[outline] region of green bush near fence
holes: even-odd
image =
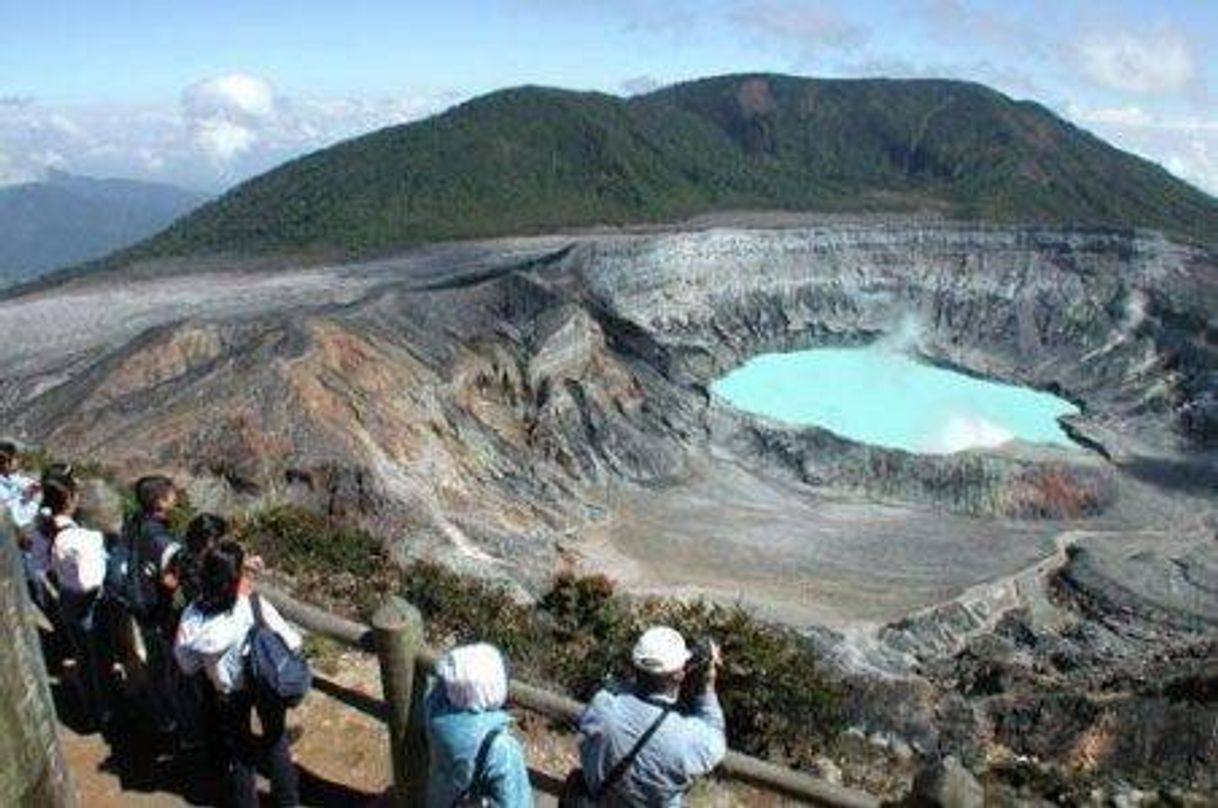
[[[678,629],[686,638],[711,637],[721,645],[725,660],[719,687],[732,747],[747,753],[807,764],[844,728],[843,701],[840,688],[823,672],[813,644],[792,630],[757,620],[743,609],[700,601],[685,602],[661,599],[634,600],[618,595],[612,582],[603,576],[559,575],[535,605],[518,603],[500,587],[459,575],[438,564],[420,560],[403,571],[402,594],[424,613],[430,642],[439,647],[470,641],[489,641],[499,646],[509,659],[513,674],[528,680],[555,684],[579,699],[588,699],[609,677],[629,675],[629,651],[637,635],[648,625],[663,623]]]
[[[342,523],[325,515],[296,506],[283,505],[268,508],[234,520],[234,534],[249,552],[260,555],[269,569],[291,577],[299,594],[306,599],[328,608],[346,607],[360,609],[375,601],[377,594],[392,588],[394,575],[380,541],[369,532]]]
[[[608,678],[629,676],[629,650],[644,627],[660,622],[679,629],[689,640],[706,635],[720,643],[726,660],[719,687],[732,747],[751,754],[800,763],[809,762],[843,728],[842,697],[839,687],[823,673],[813,645],[794,631],[758,620],[743,610],[701,601],[624,598],[606,576],[557,575],[548,590],[533,603],[522,602],[502,585],[462,575],[433,561],[416,561],[402,570],[395,569],[374,535],[296,506],[277,506],[237,520],[237,536],[274,571],[289,576],[301,597],[350,613],[370,609],[380,595],[393,590],[419,608],[425,618],[429,644],[441,648],[472,641],[489,641],[503,650],[513,676],[553,686],[586,701]]]
[[[504,651],[514,676],[556,686],[585,701],[609,678],[629,675],[629,649],[644,627],[658,623],[672,625],[688,638],[711,637],[721,645],[725,659],[719,687],[733,747],[749,753],[799,763],[809,761],[844,726],[840,688],[823,674],[813,645],[794,631],[757,620],[743,610],[698,600],[632,599],[622,596],[608,577],[559,574],[535,603],[522,602],[500,584],[463,576],[433,561],[416,561],[401,571],[393,566],[378,536],[325,515],[298,506],[280,505],[233,518],[234,535],[250,552],[261,555],[272,572],[288,577],[299,596],[325,607],[354,614],[370,610],[383,594],[395,591],[419,608],[426,621],[429,643],[440,648],[463,642],[488,641]],[[172,525],[180,533],[197,511],[182,492]],[[26,467],[36,469],[50,461],[47,457],[30,457]],[[126,509],[134,507],[127,493]]]

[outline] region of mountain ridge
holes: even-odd
[[[382,129],[301,157],[245,182],[148,241],[113,258],[262,254],[318,250],[364,255],[439,241],[540,233],[580,227],[670,222],[728,209],[838,213],[923,212],[980,221],[1157,229],[1181,239],[1213,244],[1218,228],[1218,201],[1150,162],[1120,151],[1031,101],[1016,101],[978,83],[934,79],[813,79],[767,74],[741,74],[685,82],[632,98],[535,86],[497,90],[420,121]]]
[[[123,179],[99,179],[52,171],[42,180],[0,188],[0,220],[5,223],[0,232],[0,287],[30,282],[64,267],[103,257],[115,250],[146,238],[207,199],[206,195],[166,184]]]

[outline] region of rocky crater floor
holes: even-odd
[[[227,511],[285,499],[321,507],[379,529],[399,558],[427,556],[516,587],[525,597],[560,567],[606,572],[635,592],[703,595],[738,603],[809,632],[850,681],[856,733],[897,761],[952,755],[1009,797],[1100,798],[1137,789],[1213,795],[1218,779],[1218,256],[1143,232],[990,227],[909,220],[789,221],[772,228],[754,219],[745,226],[574,235],[449,245],[362,264],[299,269],[223,262],[138,266],[0,300],[0,413],[7,433],[65,456],[102,459],[125,475],[161,468],[188,480],[195,504]],[[733,410],[708,392],[712,380],[759,352],[869,342],[913,325],[910,348],[927,361],[1056,393],[1081,406],[1067,424],[1077,450],[1021,445],[932,457],[866,446],[815,428],[792,428]]]

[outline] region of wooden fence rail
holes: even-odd
[[[423,645],[423,622],[417,610],[399,598],[389,598],[373,616],[372,626],[351,621],[300,601],[280,589],[261,583],[258,589],[273,602],[285,618],[311,632],[347,646],[379,656],[386,709],[373,716],[387,719],[395,782],[395,805],[420,806],[428,765],[421,708],[426,678],[440,656]],[[806,774],[735,752],[729,752],[717,771],[720,776],[816,805],[832,808],[875,808],[880,802],[869,794],[839,786]],[[509,682],[509,703],[574,726],[585,705],[565,696],[515,680]]]

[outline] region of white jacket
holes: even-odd
[[[241,594],[231,611],[207,616],[192,603],[184,612],[179,624],[174,650],[178,665],[185,674],[192,675],[203,669],[218,692],[227,694],[243,690],[245,682],[245,659],[248,654],[248,635],[255,622],[249,597]],[[264,622],[294,650],[298,650],[302,642],[301,636],[285,622],[271,603],[265,598],[259,598]]]
[[[99,531],[83,528],[67,517],[55,517],[59,530],[52,545],[50,565],[56,576],[58,587],[77,593],[88,593],[100,588],[104,579],[107,557],[103,534]]]
[[[35,480],[18,473],[14,472],[7,475],[0,475],[0,504],[8,508],[15,524],[20,529],[26,529],[35,521],[40,505],[40,496],[32,490]]]

